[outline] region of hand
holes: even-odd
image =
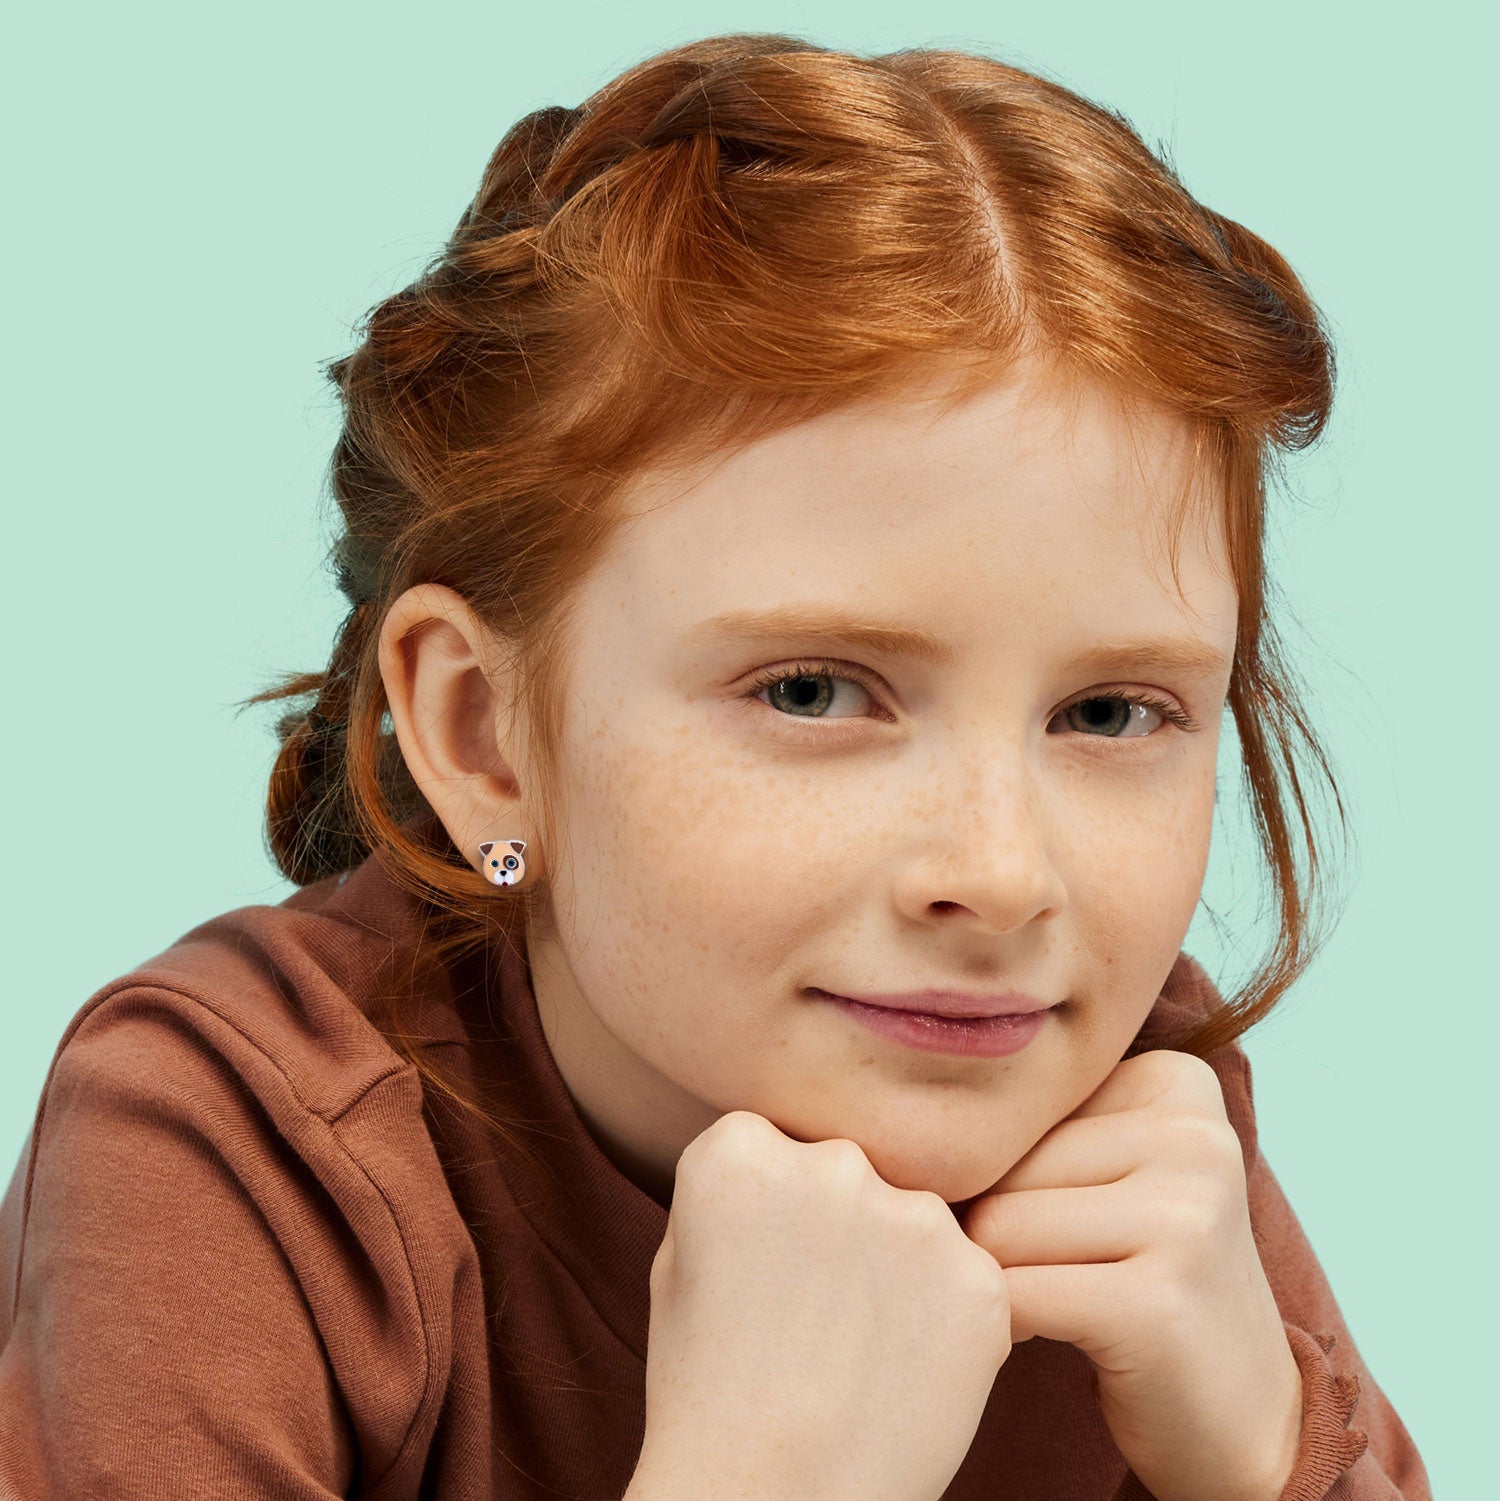
[[[1291,1473],[1301,1435],[1301,1376],[1252,1235],[1242,1152],[1213,1067],[1191,1054],[1157,1049],[1122,1061],[1082,1105],[1052,1129],[992,1188],[973,1200],[961,1220],[966,1234],[998,1260],[1009,1286],[1013,1346],[1037,1335],[1077,1345],[1092,1363],[1102,1415],[1131,1470],[1159,1501],[1275,1501]]]
[[[880,1177],[859,1145],[847,1138],[800,1142],[754,1112],[734,1110],[716,1119],[679,1156],[668,1225],[651,1272],[644,1439],[630,1495],[796,1498],[800,1501],[935,1501],[944,1495],[972,1445],[1010,1346],[1006,1277],[993,1258],[964,1235],[946,1201],[931,1191],[898,1189]]]

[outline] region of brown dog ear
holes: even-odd
[[[478,846],[479,852],[484,856],[488,856],[491,850],[494,846],[495,841],[486,841]]]
[[[518,840],[512,840],[508,842],[513,851],[518,854],[523,853],[527,842]]]

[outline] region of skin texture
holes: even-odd
[[[1170,573],[1161,521],[1186,472],[1187,440],[1175,418],[1147,407],[1127,411],[1098,389],[1071,393],[1031,365],[946,415],[929,402],[942,386],[914,382],[907,400],[852,405],[759,442],[693,474],[642,478],[630,491],[631,519],[583,587],[562,773],[571,861],[554,869],[527,816],[527,728],[505,711],[510,698],[497,645],[455,592],[423,583],[396,601],[381,633],[381,669],[405,761],[459,849],[477,870],[482,839],[526,838],[527,881],[551,882],[550,922],[527,943],[542,1028],[581,1116],[609,1158],[644,1191],[669,1207],[679,1153],[725,1111],[753,1110],[799,1141],[850,1138],[894,1187],[933,1191],[959,1210],[998,1181],[1112,1074],[1179,953],[1201,890],[1210,844],[1219,731],[1236,631],[1236,599],[1214,505],[1183,533],[1180,595]],[[992,1060],[919,1052],[880,1038],[804,988],[867,993],[931,987],[1022,991],[1063,1004],[1021,1053]],[[690,642],[691,628],[720,611],[794,604],[844,608],[937,633],[953,645],[951,664],[922,663],[818,637]],[[1224,654],[1223,672],[1067,670],[1066,657],[1103,640],[1162,634],[1210,643]],[[794,681],[750,695],[753,672],[827,658],[835,674],[801,686],[825,697],[800,708]],[[1118,691],[1154,691],[1202,724],[1186,733],[1152,710],[1082,703]]]

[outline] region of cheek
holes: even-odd
[[[1209,856],[1213,826],[1215,785],[1212,761],[1198,771],[1181,796],[1171,801],[1167,818],[1156,836],[1156,864],[1165,920],[1185,932],[1200,895]]]
[[[1073,853],[1070,885],[1077,942],[1088,959],[1079,980],[1092,992],[1092,1003],[1080,1017],[1080,1047],[1091,1063],[1117,1057],[1146,1017],[1181,948],[1200,899],[1211,839],[1213,815],[1213,775],[1212,770],[1179,787],[1178,796],[1118,808],[1106,835]]]
[[[1107,787],[1105,805],[1080,804],[1078,821],[1073,830],[1070,880],[1106,899],[1113,894],[1125,908],[1159,912],[1168,920],[1186,904],[1186,917],[1195,906],[1207,864],[1213,823],[1214,782],[1212,762],[1181,775],[1164,776],[1156,787],[1147,781],[1138,795]]]
[[[780,950],[796,902],[797,844],[829,837],[799,812],[795,789],[758,780],[684,729],[650,736],[602,726],[583,741],[565,775],[571,803],[565,813],[572,860],[555,900],[570,903],[580,930],[594,943],[611,930],[614,943],[653,956],[658,973],[663,962],[748,966],[755,972]]]

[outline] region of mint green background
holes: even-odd
[[[1492,658],[1496,486],[1485,432],[1494,433],[1493,131],[1490,15],[1432,4],[1380,23],[1367,6],[1057,3],[791,4],[295,5],[280,1],[237,9],[180,5],[31,7],[13,23],[7,98],[6,328],[8,711],[6,779],[12,803],[9,1047],[0,1063],[0,1160],[15,1160],[61,1030],[92,991],[216,911],[288,895],[262,847],[261,806],[274,747],[267,714],[230,712],[277,669],[322,667],[343,607],[321,563],[332,527],[320,487],[336,413],[317,362],[346,352],[359,314],[414,274],[470,198],[489,151],[516,117],[547,102],[575,103],[626,66],[681,40],[732,30],[789,31],[840,47],[973,46],[1040,69],[1126,113],[1151,143],[1166,143],[1195,194],[1269,238],[1292,262],[1332,320],[1341,358],[1341,395],[1324,446],[1293,469],[1297,496],[1276,500],[1275,561],[1295,617],[1284,626],[1350,806],[1358,841],[1346,914],[1330,946],[1274,1018],[1250,1037],[1263,1146],[1325,1266],[1360,1349],[1421,1447],[1441,1497],[1486,1492],[1482,1431],[1455,1395],[1494,1392],[1493,1019],[1500,990],[1483,940],[1496,894],[1495,697],[1479,674]],[[1227,924],[1221,935],[1201,910],[1186,945],[1228,989],[1247,972],[1267,938],[1232,734],[1227,730],[1221,815],[1205,894]]]

